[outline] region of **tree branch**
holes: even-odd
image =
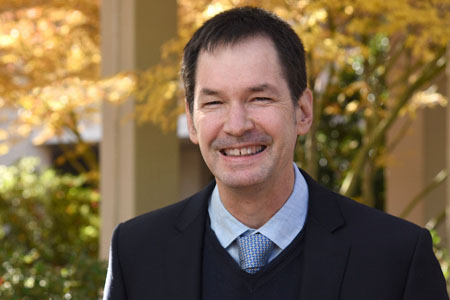
[[[364,144],[351,163],[352,168],[346,175],[340,190],[340,193],[347,196],[353,195],[356,187],[357,178],[361,175],[365,162],[368,158],[369,151],[380,141],[397,118],[400,111],[408,102],[411,98],[415,91],[419,89],[424,84],[429,81],[444,70],[447,64],[437,65],[437,62],[444,54],[446,50],[444,46],[438,53],[433,61],[427,64],[422,73],[414,83],[410,87],[405,89],[405,91],[395,104],[390,113],[385,119],[380,122],[369,136],[367,144]]]

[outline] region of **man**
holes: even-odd
[[[119,225],[114,232],[104,299],[310,299],[315,300],[348,299],[448,299],[444,278],[432,250],[430,234],[422,228],[357,203],[323,188],[293,164],[293,154],[297,136],[307,134],[312,121],[312,94],[307,88],[304,51],[301,41],[288,24],[264,10],[249,7],[229,10],[207,21],[194,35],[185,48],[182,73],[186,90],[186,110],[190,139],[199,146],[204,159],[216,180],[197,194],[176,204],[138,217]]]

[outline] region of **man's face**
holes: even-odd
[[[311,95],[308,89],[298,101],[298,105],[294,105],[273,44],[268,38],[256,37],[247,39],[232,46],[220,46],[212,52],[201,51],[197,63],[193,111],[191,116],[186,105],[190,137],[193,142],[199,145],[204,160],[215,177],[219,187],[240,188],[270,184],[293,175],[292,162],[297,134],[306,134],[311,123]]]

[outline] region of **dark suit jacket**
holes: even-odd
[[[303,281],[301,282],[302,300],[373,300],[425,299],[441,300],[448,299],[444,279],[438,263],[432,251],[431,237],[428,231],[410,223],[362,205],[328,190],[322,187],[303,172],[309,188],[309,202],[308,215],[305,227],[304,270]],[[206,221],[208,201],[215,183],[211,183],[205,189],[191,197],[168,207],[142,215],[117,226],[113,234],[107,280],[104,299],[112,300],[123,299],[157,299],[196,300],[201,298],[201,281],[203,238]]]

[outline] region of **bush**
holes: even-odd
[[[56,171],[51,169],[39,172],[37,168],[39,161],[35,158],[24,158],[13,166],[0,166],[0,299],[99,299],[106,272],[106,263],[97,259],[99,227],[98,207],[99,203],[99,194],[97,190],[86,185],[86,180],[83,175],[58,175]]]
[[[445,247],[445,246],[440,237],[435,229],[431,229],[430,231],[432,238],[435,254],[441,266],[445,279],[446,279],[448,288],[449,288],[450,281],[449,283],[450,276],[450,257],[448,251]]]

